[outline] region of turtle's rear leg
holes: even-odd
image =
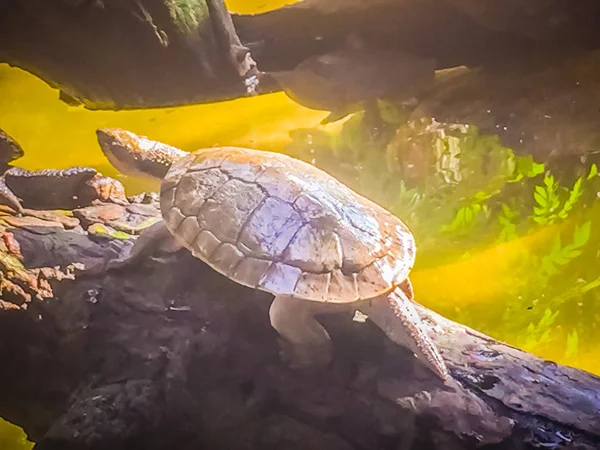
[[[135,242],[130,251],[127,255],[108,261],[106,265],[107,270],[126,267],[141,260],[143,258],[152,255],[156,250],[160,250],[171,253],[183,248],[175,239],[166,227],[165,222],[161,220],[144,230]]]
[[[293,368],[324,367],[328,365],[332,358],[332,343],[329,335],[325,328],[313,317],[315,302],[296,298],[292,296],[277,295],[271,305],[269,313],[271,324],[281,337],[280,341],[282,358],[286,362]]]

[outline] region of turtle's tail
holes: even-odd
[[[444,360],[435,344],[429,336],[412,302],[404,293],[401,289],[397,288],[388,295],[388,301],[396,317],[401,320],[404,326],[409,342],[407,343],[419,359],[424,363],[437,375],[442,379],[446,380],[450,378],[449,371]]]
[[[382,329],[390,340],[413,351],[419,360],[440,378],[445,381],[451,378],[448,368],[437,347],[428,334],[412,302],[399,287],[382,298],[374,299],[366,310],[368,316],[378,327]]]

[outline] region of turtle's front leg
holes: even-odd
[[[150,256],[155,251],[159,249],[166,252],[174,252],[178,250],[182,247],[174,238],[167,228],[163,220],[160,220],[144,230],[135,242],[129,253],[127,255],[108,261],[106,265],[107,270],[129,266],[146,256]]]
[[[281,337],[280,341],[282,354],[282,358],[293,368],[324,367],[328,365],[332,358],[332,343],[329,335],[325,328],[313,317],[315,302],[296,298],[292,296],[278,295],[274,299],[269,312],[271,324]]]
[[[423,325],[419,316],[411,301],[399,286],[398,288],[388,294],[372,300],[360,308],[379,328],[383,330],[390,340],[402,346],[407,347],[432,371],[444,381],[450,377],[448,369],[436,345],[431,339]]]

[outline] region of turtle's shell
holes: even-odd
[[[323,171],[309,164],[281,154],[233,147],[198,150],[176,162],[163,180],[161,191],[161,209],[167,227],[177,240],[214,269],[240,284],[277,294],[287,294],[310,300],[342,303],[372,298],[390,291],[405,280],[414,263],[415,246],[412,234],[399,219],[381,207],[353,191]]]

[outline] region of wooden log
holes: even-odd
[[[244,76],[254,65],[247,48],[241,44],[222,0],[183,0],[179,1],[155,0],[61,0],[53,2],[36,1],[3,0],[0,4],[0,62],[6,62],[29,71],[61,90],[61,99],[73,104],[82,104],[91,109],[118,109],[176,105],[198,102],[208,102],[246,95]]]
[[[600,378],[585,372],[546,361],[443,318],[421,306],[418,310],[451,369],[454,382],[445,385],[418,363],[408,351],[389,342],[381,331],[367,320],[363,323],[346,314],[323,316],[335,344],[335,358],[328,370],[315,373],[291,370],[279,361],[277,337],[268,320],[269,295],[239,286],[218,274],[185,251],[149,258],[137,265],[107,273],[96,269],[131,243],[123,232],[139,233],[140,225],[158,216],[157,203],[142,204],[96,204],[75,210],[71,222],[61,221],[59,213],[26,210],[25,217],[14,217],[6,210],[0,211],[0,266],[2,294],[0,305],[0,416],[22,426],[40,449],[162,449],[166,448],[257,449],[496,449],[562,448],[591,450],[600,446]]]
[[[439,68],[494,63],[499,67],[514,59],[528,60],[534,55],[541,54],[552,57],[579,49],[599,48],[600,34],[594,18],[600,14],[600,4],[594,0],[529,1],[526,6],[515,0],[488,1],[483,9],[478,0],[380,0],[368,2],[353,0],[307,0],[264,14],[229,16],[222,0],[39,0],[0,0],[0,61],[26,69],[60,90],[62,100],[94,109],[115,109],[169,106],[237,98],[246,94],[245,82],[239,75],[240,69],[252,65],[245,45],[256,44],[259,68],[268,72],[291,69],[306,58],[341,48],[349,34],[358,34],[373,48],[398,49],[438,60]],[[265,84],[260,92],[270,92],[278,87]]]

